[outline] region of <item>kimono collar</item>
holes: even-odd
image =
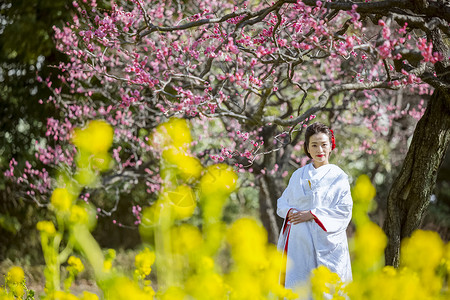
[[[308,178],[309,176],[311,180],[315,180],[319,181],[320,180],[332,169],[334,165],[330,164],[327,164],[320,167],[316,169],[313,165],[313,163],[308,164],[309,168],[307,170],[308,174]]]

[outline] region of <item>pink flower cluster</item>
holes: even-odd
[[[439,61],[443,60],[443,55],[438,52],[433,52],[433,46],[431,42],[427,43],[427,40],[424,38],[419,38],[417,42],[417,47],[421,52],[421,53],[425,62],[430,62],[434,64]]]

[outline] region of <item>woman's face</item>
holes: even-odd
[[[309,152],[314,162],[313,163],[316,168],[329,163],[328,161],[331,151],[331,146],[329,138],[327,134],[323,133],[318,133],[311,136],[309,140],[308,148],[308,152]]]

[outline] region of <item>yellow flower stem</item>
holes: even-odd
[[[64,281],[64,291],[68,293],[70,292],[70,286],[72,285],[73,279],[74,279],[72,274],[69,274]]]
[[[59,290],[59,269],[56,268],[57,262],[57,255],[54,247],[54,243],[49,242],[48,237],[44,233],[41,239],[42,249],[43,247],[44,258],[46,263],[46,267],[44,272],[46,280],[45,284],[47,293],[51,293],[57,289]]]
[[[158,284],[163,290],[169,287],[174,285],[175,281],[174,271],[172,265],[173,259],[171,248],[171,236],[170,232],[171,222],[171,214],[170,209],[166,204],[161,210],[159,221],[155,228],[155,249],[156,261],[155,261],[157,272]]]
[[[51,291],[51,287],[49,285],[51,281],[51,270],[49,267],[51,263],[51,256],[49,244],[48,237],[46,233],[42,232],[41,235],[41,244],[44,256],[44,259],[46,263],[44,273],[46,281],[45,285],[48,293],[50,289]]]
[[[61,280],[60,268],[61,262],[59,252],[60,247],[65,228],[64,223],[63,216],[57,213],[56,215],[57,219],[58,227],[58,231],[55,235],[52,245],[50,259],[51,263],[49,267],[51,271],[51,285],[50,291],[60,291],[60,278]]]
[[[53,288],[56,292],[60,290],[60,277],[61,279],[60,272],[60,262],[58,252],[59,254],[59,249],[62,238],[62,234],[56,234],[54,239],[53,242],[53,247],[52,252],[53,264],[51,265],[52,271],[52,284]]]
[[[216,254],[220,247],[220,243],[221,241],[211,237],[214,235],[216,230],[217,230],[217,226],[220,226],[221,221],[223,213],[223,204],[218,207],[211,203],[211,200],[204,200],[203,211],[206,212],[206,216],[203,216],[203,232],[205,236],[204,238],[206,243],[205,247],[207,254],[212,257]],[[218,194],[214,196],[214,203],[225,203],[227,196]],[[213,198],[211,195],[207,197]]]
[[[41,243],[45,261],[46,261],[46,267],[44,272],[46,280],[45,287],[46,285],[46,292],[49,293],[60,290],[60,261],[58,256],[59,252],[59,248],[62,238],[64,230],[64,226],[61,218],[57,217],[59,226],[58,227],[58,232],[55,233],[52,240],[50,240],[48,234],[44,232],[41,233]]]
[[[177,272],[175,260],[172,249],[172,243],[171,228],[173,225],[173,218],[171,209],[167,202],[163,202],[163,207],[161,208],[159,220],[155,228],[155,249],[156,261],[155,261],[157,272],[158,284],[163,290],[172,286],[179,286],[181,273]]]
[[[100,247],[86,226],[81,224],[73,225],[72,231],[73,237],[76,243],[93,268],[97,281],[102,281],[105,277],[106,274],[103,271],[104,261],[104,257],[102,251]]]
[[[65,262],[72,253],[75,240],[74,240],[73,236],[70,236],[66,247],[59,253],[58,257],[60,262]]]

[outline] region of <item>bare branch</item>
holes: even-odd
[[[340,92],[352,90],[364,90],[377,88],[392,89],[397,89],[400,87],[394,87],[391,83],[387,82],[371,82],[367,83],[349,83],[335,86],[325,91],[319,96],[317,104],[312,107],[305,112],[301,115],[295,118],[287,120],[284,120],[277,117],[271,116],[264,118],[264,123],[272,123],[283,126],[293,126],[295,125],[321,110],[325,107],[329,99],[334,95]]]
[[[250,15],[254,15],[249,11],[245,10],[240,12],[234,12],[226,15],[220,18],[202,19],[177,26],[162,27],[151,24],[150,29],[141,33],[140,38],[150,34],[156,31],[161,32],[168,32],[175,31],[184,30],[201,26],[205,24],[221,23],[233,18],[246,14]]]

